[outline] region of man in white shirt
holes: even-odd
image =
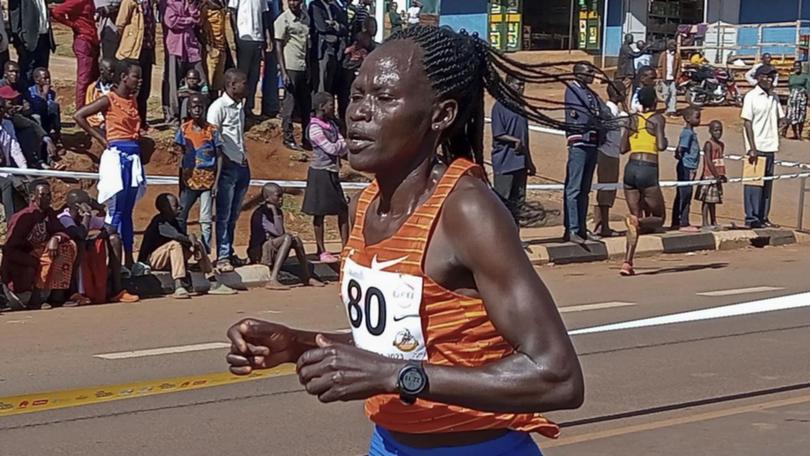
[[[408,15],[407,21],[409,25],[416,25],[420,23],[420,17],[422,6],[421,2],[417,0],[413,0],[410,6],[407,11],[407,17]]]
[[[256,91],[260,76],[260,71],[268,40],[272,50],[272,33],[266,33],[272,29],[272,22],[268,15],[270,11],[269,6],[266,0],[229,0],[228,7],[231,12],[231,19],[237,46],[237,68],[247,76],[246,99],[244,109],[247,117],[255,117],[253,110],[255,103]]]
[[[777,71],[769,65],[764,65],[759,67],[754,75],[758,83],[756,87],[745,95],[741,116],[744,122],[744,135],[748,159],[751,164],[760,163],[764,160],[765,176],[773,176],[774,168],[774,155],[778,151],[780,143],[780,127],[785,123],[785,114],[777,96],[772,92]],[[769,218],[773,184],[773,180],[767,180],[762,186],[754,185],[744,185],[744,200],[746,216],[745,223],[750,228],[774,227]]]
[[[223,156],[222,167],[216,189],[216,218],[217,268],[220,272],[233,272],[236,260],[233,245],[235,227],[240,214],[243,200],[248,189],[251,177],[245,146],[245,116],[243,101],[246,93],[247,76],[237,69],[230,69],[225,72],[225,93],[210,105],[207,115],[207,121],[219,131],[223,142]]]
[[[763,66],[771,66],[772,58],[771,53],[764,53],[761,58],[761,62],[754,65],[745,75],[746,80],[752,87],[756,87],[758,85],[758,81],[755,75],[758,69]],[[774,78],[773,87],[778,87],[779,78],[778,71]]]
[[[682,61],[677,48],[677,43],[673,40],[667,41],[667,50],[661,54],[659,61],[659,68],[658,72],[662,79],[662,93],[666,107],[666,114],[671,116],[676,115],[677,107],[677,81],[681,71]]]

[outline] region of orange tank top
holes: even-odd
[[[140,136],[141,123],[135,98],[125,98],[118,95],[112,90],[107,95],[110,102],[110,106],[105,115],[106,125],[106,137],[108,141],[123,140],[138,140]]]
[[[489,318],[482,300],[458,294],[444,288],[430,279],[424,271],[424,258],[439,214],[446,199],[461,178],[468,174],[483,178],[483,169],[466,160],[456,160],[448,168],[430,197],[410,216],[393,236],[374,245],[365,245],[364,227],[367,210],[378,194],[376,180],[359,196],[354,227],[344,252],[341,273],[341,295],[352,329],[355,344],[359,347],[391,358],[420,361],[443,366],[476,367],[510,356],[515,350],[497,331]],[[510,414],[485,412],[420,399],[413,405],[404,405],[396,395],[379,395],[366,400],[365,412],[373,422],[390,431],[415,434],[461,432],[496,429],[509,429],[528,432],[538,432],[547,437],[556,438],[560,428],[539,414]]]

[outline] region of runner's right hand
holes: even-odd
[[[254,319],[244,319],[231,327],[228,331],[228,337],[231,342],[231,349],[226,358],[231,372],[237,375],[248,375],[255,369],[269,369],[285,363],[296,362],[300,354],[300,350],[296,343],[292,330],[285,326]]]

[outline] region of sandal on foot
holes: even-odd
[[[92,302],[90,299],[84,296],[79,293],[75,293],[70,297],[69,302],[75,303],[76,306],[85,306],[91,304]]]
[[[620,275],[626,277],[634,276],[635,272],[634,268],[632,264],[628,262],[624,262],[620,271]]]

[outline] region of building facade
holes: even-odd
[[[769,52],[794,56],[797,43],[803,35],[810,35],[810,0],[423,0],[424,11],[430,22],[460,30],[464,29],[485,38],[495,47],[505,51],[532,50],[557,50],[580,49],[607,59],[617,57],[624,34],[633,34],[636,41],[661,41],[674,36],[679,25],[721,22],[727,24],[740,25],[731,36],[723,36],[730,46],[742,47],[735,52],[741,55]],[[391,0],[376,0],[376,13],[380,24],[384,22],[383,14]],[[410,0],[398,0],[398,9],[405,10],[410,4]],[[765,23],[766,27],[746,26]],[[382,39],[384,34],[381,29],[378,39]],[[772,46],[757,46],[769,42]],[[804,20],[809,22],[795,24]]]

